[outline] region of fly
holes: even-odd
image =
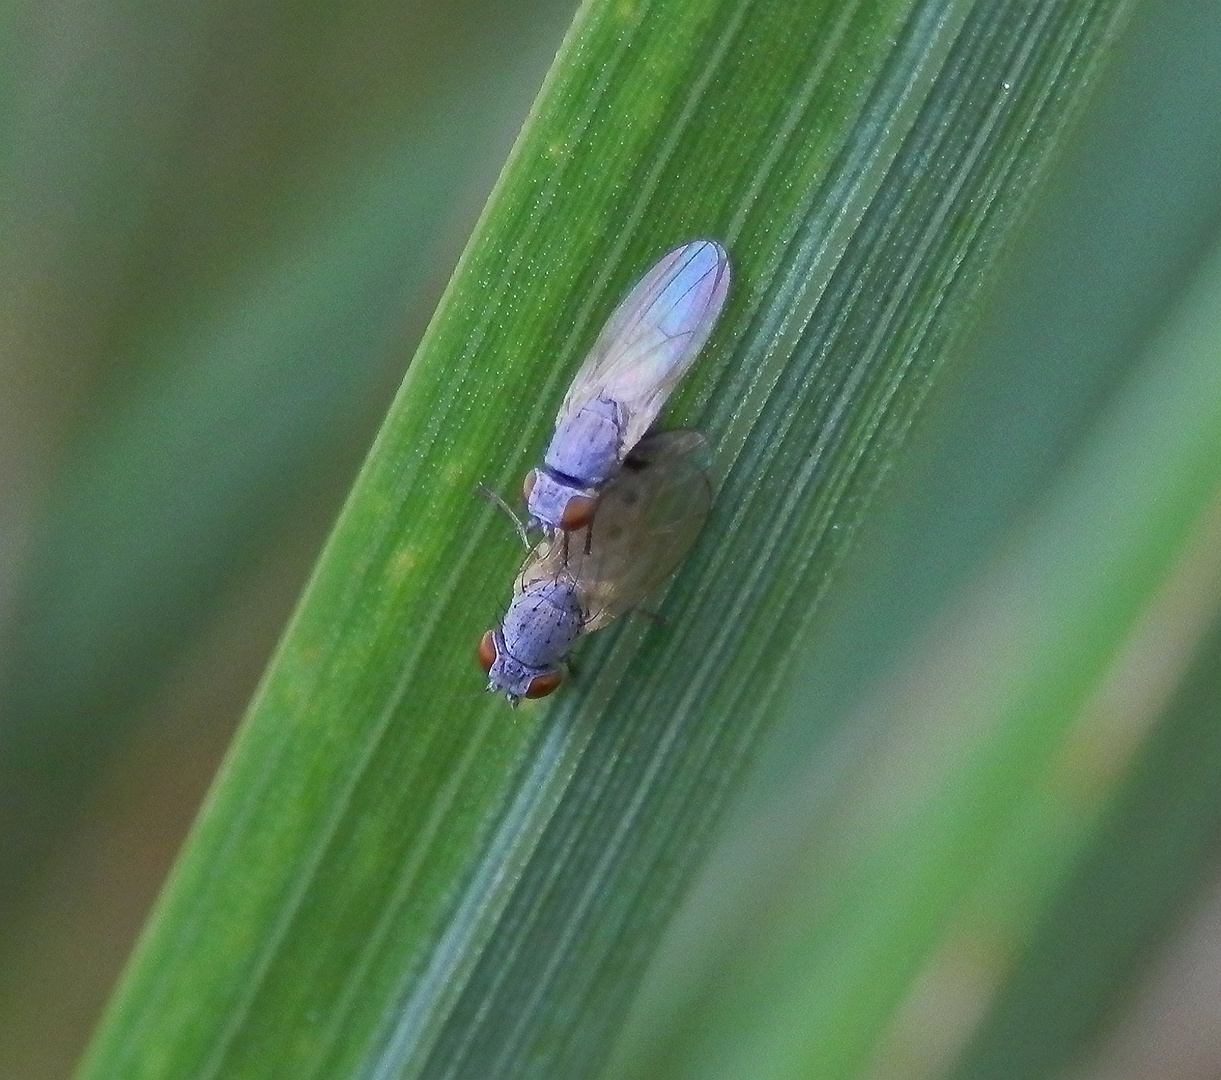
[[[541,466],[528,472],[523,488],[531,526],[541,527],[548,535],[584,529],[591,522],[605,486],[617,475],[621,465],[653,424],[671,392],[693,362],[710,335],[724,305],[731,279],[728,252],[714,240],[695,240],[668,252],[635,286],[610,317],[574,379],[557,415],[555,430]]]
[[[582,527],[571,545],[563,532],[544,538],[529,554],[515,584],[514,595],[500,627],[485,632],[477,654],[489,678],[487,690],[504,693],[511,704],[551,694],[564,679],[566,658],[580,636],[601,628],[639,603],[671,575],[692,545],[709,511],[712,491],[701,460],[707,442],[697,431],[683,430],[649,434],[638,442],[621,469],[602,489],[597,516]]]

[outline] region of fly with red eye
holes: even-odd
[[[602,490],[613,480],[627,456],[652,427],[669,395],[694,361],[713,330],[727,297],[730,281],[729,256],[722,246],[714,240],[696,240],[673,249],[652,267],[613,312],[576,375],[557,415],[555,430],[540,467],[530,470],[523,485],[530,527],[540,527],[547,535],[584,529],[592,522]]]
[[[521,699],[542,697],[555,691],[564,679],[566,659],[580,636],[598,629],[637,605],[675,570],[696,538],[710,507],[711,491],[703,463],[705,440],[697,431],[675,431],[650,435],[641,440],[626,466],[603,490],[592,519],[570,540],[567,532],[559,532],[537,544],[518,575],[511,603],[499,627],[486,631],[479,644],[478,658],[488,677],[487,690],[503,693],[513,706]]]

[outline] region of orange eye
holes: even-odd
[[[553,671],[533,678],[524,696],[531,699],[536,699],[549,695],[559,686],[563,679],[563,673],[559,671]]]
[[[478,659],[485,672],[489,671],[497,656],[493,630],[488,630],[481,639],[478,648]]]
[[[533,490],[537,479],[537,475],[536,470],[532,469],[527,473],[523,483],[523,496],[528,501]]]
[[[565,531],[574,531],[584,528],[592,521],[597,504],[594,498],[587,496],[574,496],[568,500],[561,517],[560,526]]]

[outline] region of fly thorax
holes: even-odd
[[[534,674],[554,668],[563,661],[581,631],[584,620],[574,585],[566,579],[548,580],[537,581],[514,598],[503,621],[501,631],[507,655]]]
[[[595,398],[559,422],[545,457],[546,469],[572,479],[587,487],[595,487],[609,480],[615,473],[621,459],[622,439],[622,421],[620,405],[604,398]]]

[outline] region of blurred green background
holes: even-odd
[[[568,0],[508,0],[300,5],[271,3],[5,5],[0,123],[0,384],[0,1076],[65,1076],[76,1058],[161,882],[573,14]]]
[[[572,5],[548,0],[336,6],[272,4],[6,6],[0,117],[0,648],[0,1080],[67,1076],[162,880],[573,13]],[[1027,539],[1069,504],[1090,511],[1099,491],[1086,482],[1064,494],[1065,475],[1167,349],[1221,361],[1221,330],[1207,315],[1221,215],[1221,14],[1206,0],[1137,5],[1097,93],[1040,193],[1001,282],[914,436],[909,465],[891,482],[845,575],[817,656],[791,679],[793,701],[817,701],[818,724],[799,703],[763,748],[726,844],[765,834],[776,792],[832,791],[934,743],[945,714],[899,694],[918,642],[989,621],[960,597],[988,594],[992,559],[1021,563]],[[1129,782],[1098,814],[1096,840],[1017,937],[1032,942],[984,1019],[988,960],[946,945],[893,1030],[893,1060],[960,1075],[1208,1076],[1221,1072],[1221,950],[1217,949],[1221,620],[1214,529],[1178,560],[1185,580],[1151,639],[1168,647],[1156,692],[1129,688],[1131,727],[1100,734]],[[734,895],[712,867],[675,932],[699,939]],[[666,982],[664,961],[645,989],[660,1016],[688,1016],[695,1007]],[[1098,559],[1101,545],[1053,528],[1069,561]],[[1004,909],[1008,887],[994,882],[975,901],[981,911]],[[1193,318],[1204,327],[1186,345],[1162,340]],[[1106,431],[1100,461],[1115,460],[1125,436]],[[647,1004],[634,1019],[640,1046],[652,1040]],[[1146,642],[1121,667],[1137,671],[1157,650]]]

